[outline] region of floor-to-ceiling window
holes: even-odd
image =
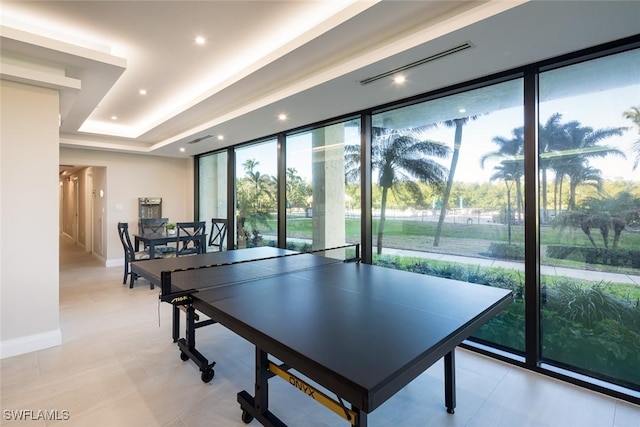
[[[541,304],[542,358],[549,363],[640,389],[640,164],[640,50],[638,49],[539,73],[539,162],[541,283],[542,287]]]
[[[300,133],[288,135],[286,141],[286,227],[287,247],[300,250],[314,250],[338,247],[347,243],[360,243],[360,172],[358,159],[360,154],[360,120],[349,120]]]
[[[277,138],[235,147],[236,248],[278,243],[278,215],[286,215],[286,246],[298,249],[318,249],[366,239],[370,258],[379,265],[514,290],[515,302],[476,333],[473,339],[530,368],[575,380],[573,373],[586,374],[576,381],[616,394],[638,400],[640,389],[640,131],[640,49],[631,50],[588,51],[588,59],[577,55],[556,65],[550,61],[475,82],[466,89],[461,86],[372,111],[360,112],[362,120],[333,121],[312,130],[280,133],[278,141],[285,141],[279,170]],[[283,200],[277,200],[279,171],[281,183]],[[361,210],[371,198],[371,210]],[[372,160],[363,166],[361,156]]]
[[[517,296],[515,303],[476,335],[484,340],[518,352],[524,352],[524,305],[522,296],[524,284],[523,196],[524,192],[523,83],[521,77],[512,80],[423,102],[373,115],[372,150],[373,247],[377,264],[488,285],[511,288]]]
[[[213,153],[198,157],[198,183],[199,187],[198,198],[198,218],[202,221],[207,221],[207,232],[211,234],[211,225],[210,221],[214,218],[227,218],[227,177],[228,157],[226,152]],[[224,248],[225,242],[221,242]]]
[[[246,146],[235,148],[235,183],[236,221],[235,230],[236,248],[242,248],[268,245],[277,246],[278,227],[277,218],[277,142],[274,138],[266,141]]]

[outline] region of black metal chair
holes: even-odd
[[[118,232],[124,251],[124,269],[123,284],[126,284],[127,280],[127,276],[130,276],[130,282],[129,287],[133,289],[135,281],[138,277],[138,276],[130,270],[130,262],[149,259],[149,254],[145,251],[135,251],[131,241],[128,229],[128,223],[118,222]],[[154,288],[153,284],[150,284],[151,289]],[[163,256],[159,254],[156,258]]]
[[[195,222],[180,222],[176,223],[177,230],[176,237],[176,249],[175,257],[197,254],[206,252],[206,237],[205,233],[206,229],[206,225],[205,221],[197,221]]]
[[[227,231],[227,220],[220,218],[212,218],[211,223],[211,227],[209,239],[208,244],[209,247],[217,248],[218,251],[223,251],[225,247],[224,243]]]

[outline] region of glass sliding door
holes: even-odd
[[[541,303],[542,359],[552,364],[635,389],[640,390],[640,60],[638,49],[540,73],[539,81],[539,156],[541,287]]]
[[[522,354],[524,350],[524,176],[523,79],[512,80],[392,110],[373,114],[372,148],[373,250],[376,264],[487,285],[513,289],[517,301],[475,334],[477,339]]]
[[[287,247],[296,250],[325,249],[360,242],[360,171],[359,167],[360,139],[360,120],[352,120],[286,136],[286,227]]]
[[[274,138],[260,143],[241,147],[235,149],[235,198],[236,202],[235,235],[236,243],[235,247],[242,248],[268,245],[277,246],[278,223],[277,202],[277,142]]]
[[[227,218],[227,169],[228,157],[226,152],[219,152],[198,157],[198,169],[199,173],[198,180],[199,189],[198,196],[198,219],[207,222],[207,233],[211,233],[211,220],[214,218]],[[226,242],[222,242],[223,248]]]

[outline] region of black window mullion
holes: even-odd
[[[278,228],[277,233],[277,244],[279,248],[286,248],[286,196],[287,198],[286,189],[286,135],[282,133],[278,135],[277,142],[277,225]]]
[[[228,222],[227,231],[227,250],[231,250],[235,248],[235,236],[237,236],[236,223],[235,218],[236,204],[235,183],[236,179],[235,174],[235,148],[232,146],[227,149],[227,224]]]
[[[360,179],[361,193],[361,254],[362,262],[372,264],[372,184],[371,157],[372,135],[372,116],[369,112],[361,115],[361,175]]]
[[[540,263],[539,240],[539,206],[538,159],[538,74],[535,68],[525,69],[524,84],[524,144],[525,210],[525,288],[524,292],[525,302],[525,350],[526,364],[529,368],[534,369],[539,366],[541,353],[540,312]]]

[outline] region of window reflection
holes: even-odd
[[[377,264],[492,286],[511,288],[517,297],[515,303],[485,326],[475,335],[476,339],[520,353],[524,352],[524,179],[523,83],[521,79],[510,81],[373,115],[372,173],[374,260]]]
[[[540,112],[539,145],[541,225],[540,233],[542,264],[542,357],[548,362],[593,376],[610,380],[640,390],[640,331],[639,282],[632,277],[640,278],[640,176],[637,165],[640,131],[637,112],[640,105],[640,51],[636,50],[546,72],[540,75]]]
[[[357,171],[352,170],[349,153],[360,153],[359,119],[349,121],[318,128],[311,131],[288,136],[286,146],[287,181],[286,185],[287,231],[287,248],[301,250],[322,249],[342,246],[348,243],[360,243],[359,215],[360,195],[359,164]]]
[[[236,164],[235,170],[236,182],[236,248],[244,248],[268,245],[277,246],[277,147],[275,139],[235,150]]]

